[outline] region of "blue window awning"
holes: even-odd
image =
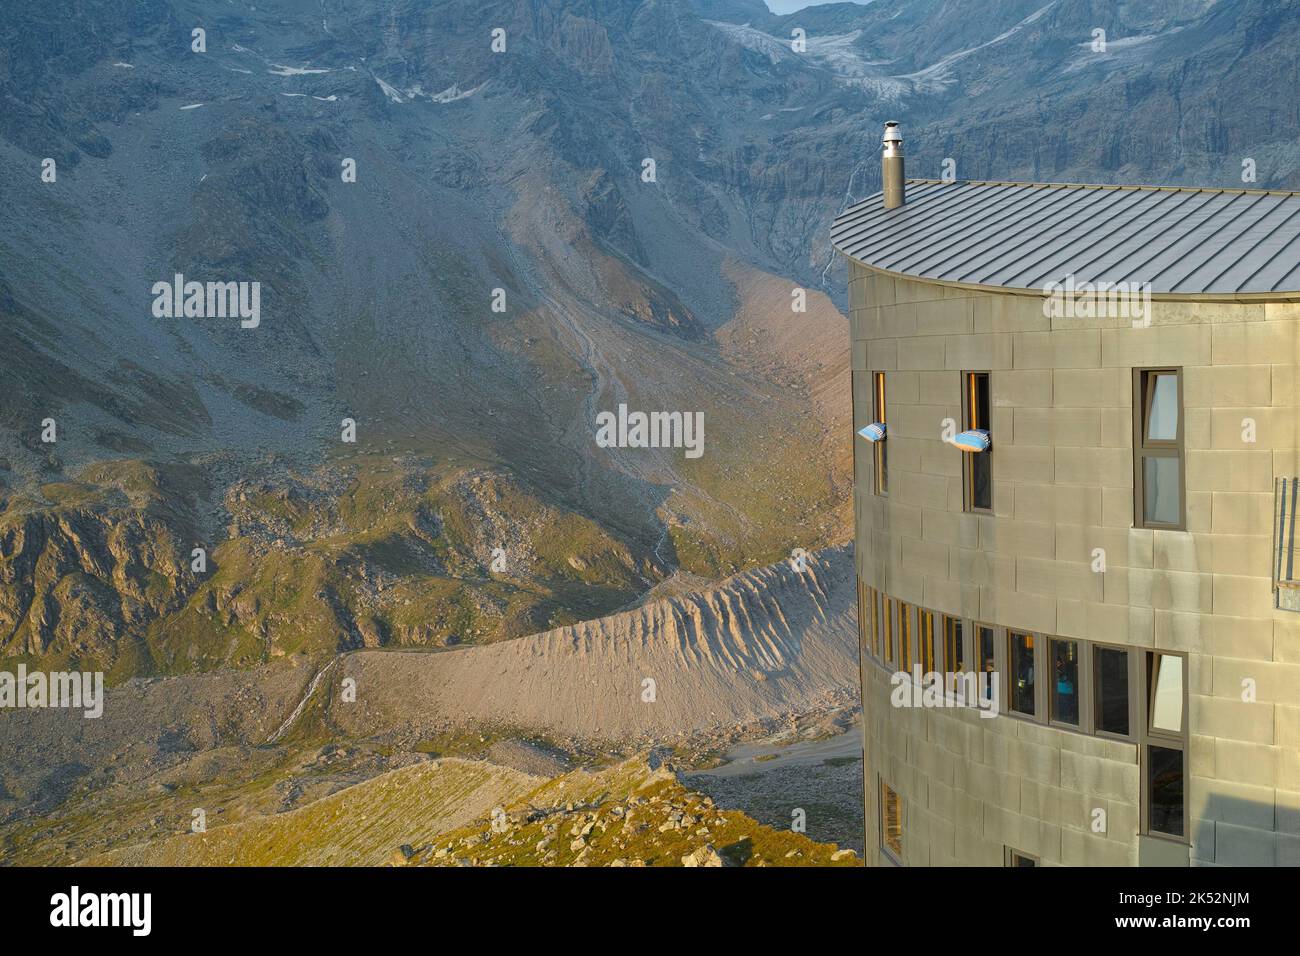
[[[872,423],[859,430],[857,434],[862,437],[871,442],[877,442],[886,438],[886,425],[883,423],[876,423]]]

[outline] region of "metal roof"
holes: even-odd
[[[1051,282],[1149,282],[1151,294],[1178,297],[1280,298],[1300,294],[1300,193],[1264,190],[960,181],[908,180],[905,205],[886,211],[880,192],[838,215],[831,231],[834,248],[876,270],[952,284],[1039,293]]]

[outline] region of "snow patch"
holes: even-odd
[[[403,103],[404,99],[399,91],[378,77],[374,78],[386,96],[395,103]]]
[[[283,76],[293,76],[325,74],[333,71],[329,69],[319,68],[299,67],[295,67],[272,63],[271,66],[275,68],[266,71],[272,75]]]
[[[483,88],[487,84],[485,83],[471,89],[462,91],[457,83],[438,93],[430,95],[433,102],[443,104],[467,98],[473,95]]]
[[[205,105],[204,103],[196,103],[179,107],[179,109],[183,111],[187,110],[191,110],[199,108]]]
[[[130,69],[134,69],[134,66],[132,64],[124,62],[116,62],[111,65],[118,68]]]

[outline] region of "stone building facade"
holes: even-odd
[[[1143,316],[1052,316],[1032,289],[933,279],[856,257],[840,239],[849,267],[855,432],[882,421],[888,436],[877,443],[855,436],[855,489],[864,725],[867,859],[905,865],[1300,865],[1300,614],[1286,609],[1291,548],[1284,485],[1300,473],[1300,305],[1294,292],[1219,296],[1157,292]],[[997,673],[997,706],[962,706],[958,676],[927,705],[915,706],[913,685],[927,673],[946,674]],[[975,425],[992,437],[981,478],[972,476],[972,454],[953,445],[952,433]],[[1181,485],[1162,521],[1146,521],[1141,497],[1163,487],[1157,471]],[[1147,437],[1174,429],[1150,446],[1177,463],[1147,462]],[[992,479],[989,495],[972,506],[972,482]],[[1172,408],[1177,426],[1156,420]]]

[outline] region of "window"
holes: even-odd
[[[1181,734],[1183,727],[1183,658],[1166,654],[1151,654],[1155,664],[1152,668],[1149,729],[1151,733]]]
[[[898,605],[898,669],[910,673],[912,669],[912,636],[913,626],[911,605],[900,601]]]
[[[943,618],[944,634],[944,657],[945,667],[947,671],[954,674],[964,672],[965,666],[963,640],[963,620],[946,616]]]
[[[1034,716],[1037,712],[1036,703],[1035,640],[1033,635],[1014,631],[1008,633],[1008,658],[1010,667],[1009,692],[1009,706],[1012,711],[1023,715]]]
[[[965,504],[968,511],[992,511],[992,449],[977,453],[963,453],[964,465]],[[964,428],[990,430],[991,417],[990,375],[986,372],[966,372],[963,403]]]
[[[871,589],[866,586],[862,580],[858,577],[857,582],[858,601],[857,610],[860,654],[868,653],[870,645],[870,606],[872,599]]]
[[[927,610],[918,610],[918,661],[923,675],[935,671],[934,612]]]
[[[892,599],[882,596],[882,615],[884,659],[887,664],[893,664],[896,659],[894,636],[894,607],[895,603]]]
[[[994,699],[996,684],[996,647],[994,630],[990,627],[981,625],[976,627],[976,652],[979,670],[984,676],[986,683],[981,692],[985,702],[991,703]]]
[[[1080,724],[1079,707],[1079,642],[1052,639],[1049,645],[1052,668],[1052,679],[1050,699],[1050,716],[1051,721],[1076,727]]]
[[[902,800],[882,779],[880,783],[880,828],[881,848],[896,862],[902,863],[903,850]]]
[[[1133,393],[1135,472],[1135,523],[1136,527],[1183,529],[1185,522],[1182,394],[1180,369],[1139,369],[1134,371]]]
[[[1030,855],[1014,849],[1010,847],[1004,847],[1004,853],[1005,865],[1008,867],[1036,867],[1038,864],[1038,859]]]
[[[879,659],[881,654],[881,623],[880,606],[883,598],[873,589],[870,596],[870,626],[871,652],[874,657]]]
[[[875,493],[882,495],[888,495],[888,432],[886,437],[872,443],[875,471]],[[876,371],[872,374],[873,396],[873,422],[887,424],[886,418],[887,410],[886,406],[885,373]]]
[[[1182,750],[1150,745],[1146,749],[1146,786],[1148,797],[1148,826],[1150,832],[1179,837],[1184,836],[1184,774],[1183,770],[1184,754]]]
[[[1093,650],[1093,662],[1095,691],[1094,710],[1096,732],[1125,737],[1130,735],[1129,651],[1118,648],[1095,646]]]
[[[1142,748],[1143,762],[1142,787],[1144,832],[1186,841],[1186,801],[1185,782],[1187,773],[1188,730],[1186,716],[1186,658],[1176,654],[1147,652],[1143,655],[1146,669]]]

